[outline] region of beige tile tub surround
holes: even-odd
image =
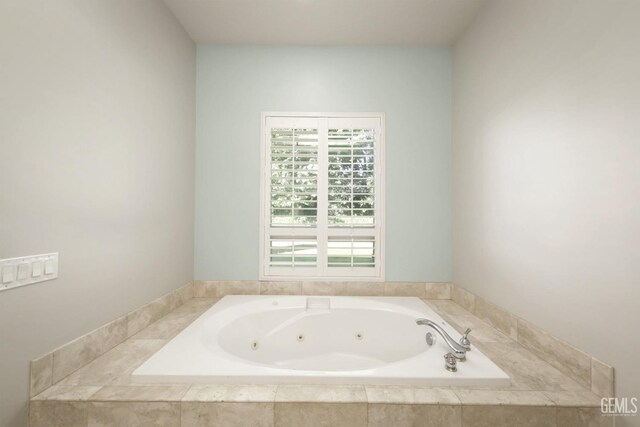
[[[544,391],[543,393],[558,406],[565,407],[590,407],[601,408],[601,397],[589,391]]]
[[[475,305],[475,297],[474,295],[459,287],[452,283],[451,295],[451,299],[461,307],[469,312],[474,313]]]
[[[383,287],[383,291],[384,295],[389,296],[412,296],[424,299],[426,296],[426,284],[422,283],[404,282],[384,282]]]
[[[57,427],[61,426],[68,427],[88,427],[88,414],[86,402],[68,401],[42,400],[35,401],[31,400],[29,407],[29,427]]]
[[[76,401],[86,401],[100,390],[103,386],[63,385],[56,385],[51,387],[50,387],[42,393],[32,399],[32,401],[49,400]]]
[[[591,386],[591,357],[585,353],[558,339],[547,332],[519,318],[517,322],[518,328],[518,342],[525,347],[553,365],[560,369],[564,368],[571,377],[577,381],[587,386]]]
[[[376,404],[438,404],[459,405],[460,401],[455,392],[451,389],[443,388],[400,386],[382,386],[372,385],[370,386],[365,386],[365,390],[368,402]]]
[[[128,323],[127,314],[85,335],[80,337],[69,343],[53,351],[53,383],[57,383],[80,367],[85,365],[123,341],[127,339],[127,325]]]
[[[161,320],[150,325],[133,336],[137,339],[171,339],[181,331],[215,303],[218,300],[214,298],[200,298],[191,300],[172,312],[163,317]]]
[[[287,403],[283,402],[275,404],[275,408],[274,425],[280,427],[331,427],[336,426],[365,427],[368,425],[367,416],[367,403]]]
[[[194,297],[199,298],[219,298],[219,281],[194,281],[193,286],[193,291]]]
[[[481,405],[475,406],[470,405],[462,407],[462,426],[467,427],[484,427],[507,426],[530,427],[565,427],[556,423],[557,409],[553,407],[519,406],[497,406]]]
[[[260,285],[258,281],[224,281],[219,283],[219,296],[222,297],[228,295],[260,295]]]
[[[91,401],[156,401],[160,402],[179,401],[183,398],[190,388],[190,384],[175,384],[173,385],[139,385],[135,386],[117,385],[110,385],[102,387],[96,393],[91,396]]]
[[[542,392],[538,391],[496,390],[455,389],[455,393],[459,399],[461,404],[474,406],[483,405],[502,405],[525,406],[555,406],[555,403]]]
[[[190,282],[140,308],[86,334],[31,362],[30,371],[30,393],[31,397],[42,392],[121,343],[136,332],[148,326],[175,309],[193,298],[193,283]]]
[[[337,281],[302,281],[302,294],[307,295],[346,296],[383,296],[383,282],[359,282]]]
[[[494,305],[448,283],[392,282],[374,284],[342,282],[198,282],[179,289],[32,362],[31,394],[30,426],[83,426],[134,425],[200,426],[213,425],[237,426],[250,425],[263,426],[348,425],[359,426],[513,426],[612,426],[613,418],[599,416],[599,395],[608,395],[613,386],[613,368],[591,357],[587,369],[583,358],[574,363],[572,348],[558,346],[555,338]],[[474,344],[512,377],[512,384],[504,388],[435,388],[414,386],[254,385],[135,384],[130,374],[150,356],[224,295],[248,293],[275,294],[399,295],[420,297],[456,329],[473,328]],[[544,352],[535,345],[546,345]]]
[[[179,426],[181,422],[181,406],[179,402],[141,402],[131,401],[129,402],[89,402],[87,407],[88,427],[142,426],[169,427]]]
[[[276,402],[299,403],[367,403],[367,394],[365,390],[365,386],[353,385],[280,385],[277,389],[275,400]]]
[[[49,353],[39,358],[31,361],[30,368],[30,398],[40,393],[50,387],[53,383],[53,353]]]
[[[484,343],[476,340],[475,345],[488,357],[505,371],[511,379],[511,385],[504,389],[511,390],[538,391],[589,391],[589,389],[575,381],[556,368],[515,342],[507,343]]]
[[[512,338],[517,340],[518,324],[517,318],[499,307],[480,298],[474,298],[475,301],[473,313],[478,317],[486,322],[504,334]]]
[[[443,388],[410,387],[405,386],[365,386],[368,402],[368,425],[377,427],[394,426],[459,426],[461,422],[461,412],[460,401],[452,390]]]
[[[31,426],[111,426],[115,425],[206,426],[212,425],[237,426],[253,425],[258,426],[352,425],[357,426],[452,426],[461,427],[489,425],[498,427],[518,425],[593,426],[610,426],[613,419],[599,416],[599,399],[595,394],[514,341],[450,300],[423,300],[449,319],[484,328],[485,336],[476,338],[475,344],[514,378],[513,384],[507,389],[491,388],[443,388],[418,386],[276,385],[139,384],[132,381],[130,373],[170,339],[166,332],[176,333],[176,319],[185,319],[203,312],[216,302],[218,298],[194,298],[33,398],[31,402],[30,419]],[[496,335],[509,342],[492,341]],[[186,328],[188,321],[180,324]]]
[[[182,400],[182,426],[201,426],[220,425],[239,426],[243,425],[260,426],[272,426],[274,417],[274,404],[277,386],[273,385],[193,385]]]
[[[260,295],[298,295],[302,294],[302,281],[282,281],[278,282],[270,281],[260,281]]]
[[[593,392],[601,396],[614,396],[614,387],[615,383],[614,368],[592,357],[591,362],[591,388]]]
[[[235,402],[239,403],[256,402],[274,402],[276,397],[277,385],[238,385],[232,384],[228,385],[220,384],[211,384],[207,385],[192,385],[182,400],[197,402]]]
[[[614,426],[614,417],[602,416],[600,413],[600,408],[567,408],[559,407],[557,410],[557,427],[610,427]]]
[[[513,339],[599,395],[608,396],[613,395],[613,368],[587,355],[536,327],[498,307],[450,283],[410,282],[385,282],[269,281],[197,281],[192,284],[188,284],[122,317],[111,322],[32,362],[31,395],[35,395],[64,378],[131,336],[149,340],[170,339],[196,318],[218,298],[225,295],[245,294],[284,295],[288,294],[413,296],[429,299],[433,308],[460,331],[467,327],[472,327],[476,342],[508,343]],[[203,304],[200,308],[193,306],[186,312],[172,311],[194,297],[199,297]]]
[[[175,425],[183,427],[200,427],[219,426],[240,427],[244,426],[261,427],[270,427],[274,425],[274,403],[247,403],[221,402],[217,403],[205,402],[181,402],[181,423]]]
[[[90,426],[140,425],[203,426],[219,425],[228,426],[334,426],[338,425],[359,426],[452,426],[459,427],[484,426],[499,427],[526,426],[611,426],[614,419],[600,416],[599,407],[573,407],[557,406],[538,392],[496,392],[497,402],[493,400],[489,390],[453,390],[435,388],[391,386],[364,386],[226,385],[183,385],[181,389],[165,386],[138,386],[127,386],[118,391],[113,386],[106,386],[88,400],[83,397],[77,400],[33,400],[30,425],[38,427],[55,425]],[[184,387],[191,387],[185,395]]]
[[[451,294],[452,284],[444,282],[425,282],[425,298],[432,300],[447,300],[451,299]]]
[[[329,386],[284,385],[278,387],[275,399],[275,425],[296,427],[335,426],[341,425],[350,426],[367,426],[367,396],[364,386],[343,386],[339,385]]]
[[[127,318],[128,336],[130,337],[175,309],[190,300],[194,296],[193,281],[178,289],[163,296],[140,308],[128,314]]]
[[[194,297],[216,298],[228,295],[259,294],[264,295],[331,295],[354,296],[415,296],[421,298],[450,300],[452,285],[446,282],[367,282],[345,281],[194,281]]]
[[[147,340],[130,339],[120,344],[113,349],[87,364],[60,381],[57,385],[104,385],[117,381],[127,374],[158,350],[168,341],[166,340]]]
[[[452,284],[451,294],[453,301],[504,334],[508,335],[530,351],[551,365],[557,368],[577,382],[587,387],[600,396],[609,397],[614,396],[614,368],[592,357],[584,352],[557,338],[548,332],[461,288]]]
[[[370,404],[368,408],[368,426],[375,427],[412,427],[417,426],[426,427],[461,426],[461,407],[449,405],[422,405],[400,404]]]

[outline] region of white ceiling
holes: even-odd
[[[164,0],[168,6],[196,43],[233,44],[284,44],[317,45],[374,44],[448,45],[454,42],[475,15],[484,0]]]

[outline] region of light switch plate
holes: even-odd
[[[22,263],[17,265],[17,273],[16,280],[20,281],[28,278],[29,272],[29,267],[30,267],[29,263]]]
[[[2,275],[0,282],[0,291],[50,280],[58,278],[58,253],[50,253],[48,254],[38,255],[4,259],[0,260],[0,271]]]
[[[43,262],[39,260],[38,260],[31,262],[31,273],[32,277],[37,278],[43,275]]]
[[[11,265],[7,265],[2,267],[2,281],[1,279],[2,284],[6,286],[7,285],[15,280],[15,266]]]
[[[50,259],[49,259],[45,261],[45,269],[44,271],[45,275],[49,275],[53,273],[54,271],[54,264],[52,260]]]

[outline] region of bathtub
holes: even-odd
[[[449,352],[445,342],[431,327],[416,325],[416,318],[428,318],[438,323],[457,341],[461,335],[420,299],[411,297],[225,296],[133,372],[133,380],[137,382],[187,383],[272,383],[415,384],[438,386],[505,386],[510,384],[509,376],[472,345],[465,361],[459,362],[457,372],[446,371],[444,355]],[[436,339],[431,346],[427,343],[425,337],[430,331]],[[473,331],[469,336],[473,344]]]

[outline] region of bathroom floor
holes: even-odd
[[[600,415],[600,398],[505,335],[490,326],[451,300],[424,300],[457,329],[472,328],[473,343],[512,378],[509,387],[433,388],[419,386],[247,385],[136,384],[131,379],[131,373],[149,357],[217,301],[209,298],[193,298],[164,317],[31,399],[30,408],[30,426],[111,426],[115,425],[204,426],[214,425],[233,426],[367,426],[457,426],[461,427],[498,426],[613,426],[613,418]]]

